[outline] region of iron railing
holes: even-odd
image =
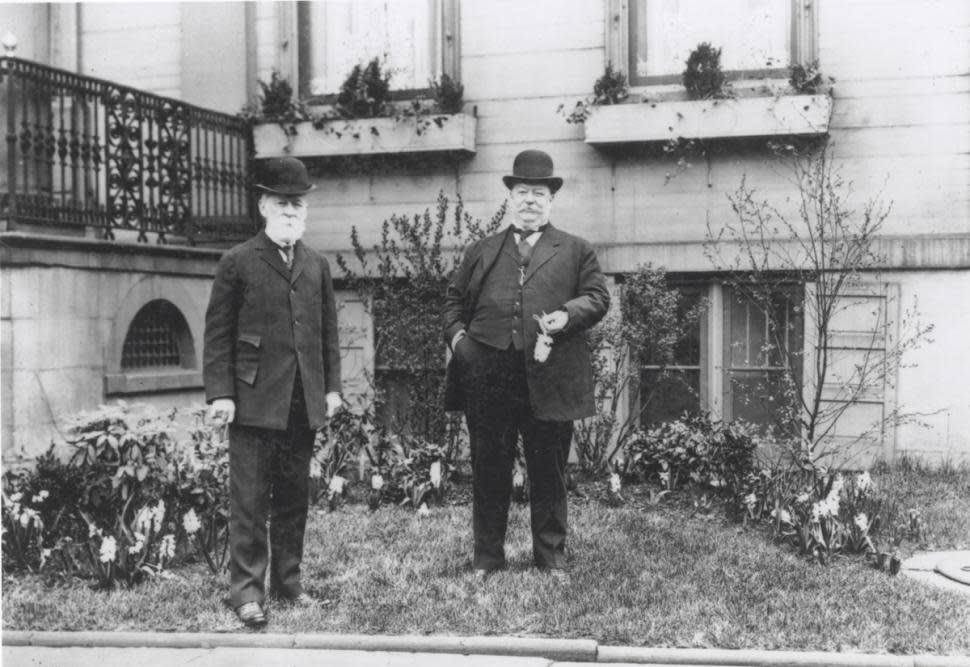
[[[248,237],[254,230],[246,184],[251,152],[250,132],[242,119],[102,80],[11,57],[0,57],[0,106],[6,117],[6,165],[0,164],[0,219],[6,219],[7,229],[36,225],[95,229],[100,237],[114,239],[120,230],[146,243],[152,234],[159,244],[178,236],[191,242],[230,240]]]

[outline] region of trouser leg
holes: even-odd
[[[518,354],[497,350],[471,340],[465,344],[462,365],[462,384],[465,400],[465,410],[471,444],[473,483],[473,521],[474,547],[473,566],[477,569],[494,570],[505,566],[504,545],[507,529],[512,486],[512,474],[517,436],[517,415],[519,410],[515,407],[521,393],[513,391],[510,385],[510,368]]]
[[[301,577],[301,566],[309,498],[309,479],[308,472],[314,437],[313,431],[288,432],[276,457],[273,473],[273,487],[271,503],[270,542],[272,555],[270,589],[274,595],[287,598],[294,598],[302,592]]]
[[[229,433],[230,475],[230,510],[229,533],[230,569],[230,602],[233,608],[250,601],[262,602],[265,597],[265,577],[268,559],[266,519],[269,511],[270,491],[270,463],[275,435],[273,431],[248,426],[230,425]]]
[[[309,502],[309,465],[312,454],[315,433],[309,426],[301,379],[298,372],[295,382],[287,428],[275,458],[272,473],[271,519],[270,524],[271,571],[270,588],[274,595],[286,598],[294,598],[302,593],[301,570],[306,522]]]
[[[573,428],[573,422],[544,421],[529,417],[523,424],[523,441],[530,487],[530,504],[534,562],[538,567],[556,569],[565,568],[565,546],[567,531],[567,492],[565,476]]]

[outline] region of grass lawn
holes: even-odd
[[[772,545],[762,530],[745,530],[715,514],[696,515],[676,503],[667,506],[608,508],[593,500],[571,499],[571,582],[564,587],[532,568],[527,509],[513,505],[508,548],[510,568],[477,585],[470,571],[471,528],[468,504],[436,508],[424,518],[409,510],[386,508],[372,514],[361,504],[347,505],[332,513],[314,511],[308,528],[304,579],[309,589],[333,603],[310,611],[271,606],[269,632],[333,632],[399,634],[492,634],[591,638],[606,644],[917,653],[970,653],[970,598],[876,571],[861,558],[841,559],[828,566],[814,565],[783,546]],[[228,584],[199,566],[189,566],[130,590],[94,593],[82,583],[45,588],[37,577],[3,575],[3,621],[5,629],[66,630],[238,631],[239,625],[223,603]],[[928,472],[898,469],[880,473],[875,479],[899,488],[900,507],[920,506],[930,530],[928,538],[934,548],[970,548],[970,471]]]

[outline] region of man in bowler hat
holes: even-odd
[[[567,529],[567,495],[565,472],[575,420],[594,414],[592,369],[585,333],[607,313],[610,297],[595,254],[589,243],[549,224],[554,196],[564,182],[554,172],[551,156],[539,150],[526,150],[515,157],[512,174],[504,177],[514,222],[509,228],[469,246],[447,291],[443,317],[445,339],[453,353],[447,372],[446,410],[464,410],[470,436],[473,477],[474,572],[477,579],[507,565],[504,549],[517,439],[522,436],[530,488],[533,564],[552,573],[559,581],[567,580],[565,549]]]
[[[268,159],[254,188],[259,192],[258,209],[266,224],[253,238],[227,251],[218,264],[206,315],[204,353],[204,380],[210,420],[229,424],[230,502],[229,544],[230,558],[230,602],[240,620],[249,627],[265,626],[266,572],[269,567],[269,593],[277,598],[303,605],[313,603],[301,586],[301,564],[309,495],[308,486],[309,466],[316,432],[341,405],[341,379],[336,306],[329,263],[301,241],[307,217],[306,194],[313,189],[304,164],[296,158]]]

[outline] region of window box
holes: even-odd
[[[814,95],[786,95],[771,97],[752,97],[729,99],[652,102],[596,106],[585,123],[585,142],[596,145],[666,141],[679,138],[690,139],[706,139],[804,135],[819,135],[827,133],[832,109],[832,98],[824,94]]]
[[[255,158],[291,156],[298,157],[315,157],[442,152],[475,154],[476,117],[466,114],[430,115],[417,120],[413,119],[377,118],[327,121],[322,128],[316,129],[310,121],[285,126],[275,123],[257,124],[253,130]],[[419,133],[417,123],[428,123]],[[296,130],[288,137],[286,130]]]

